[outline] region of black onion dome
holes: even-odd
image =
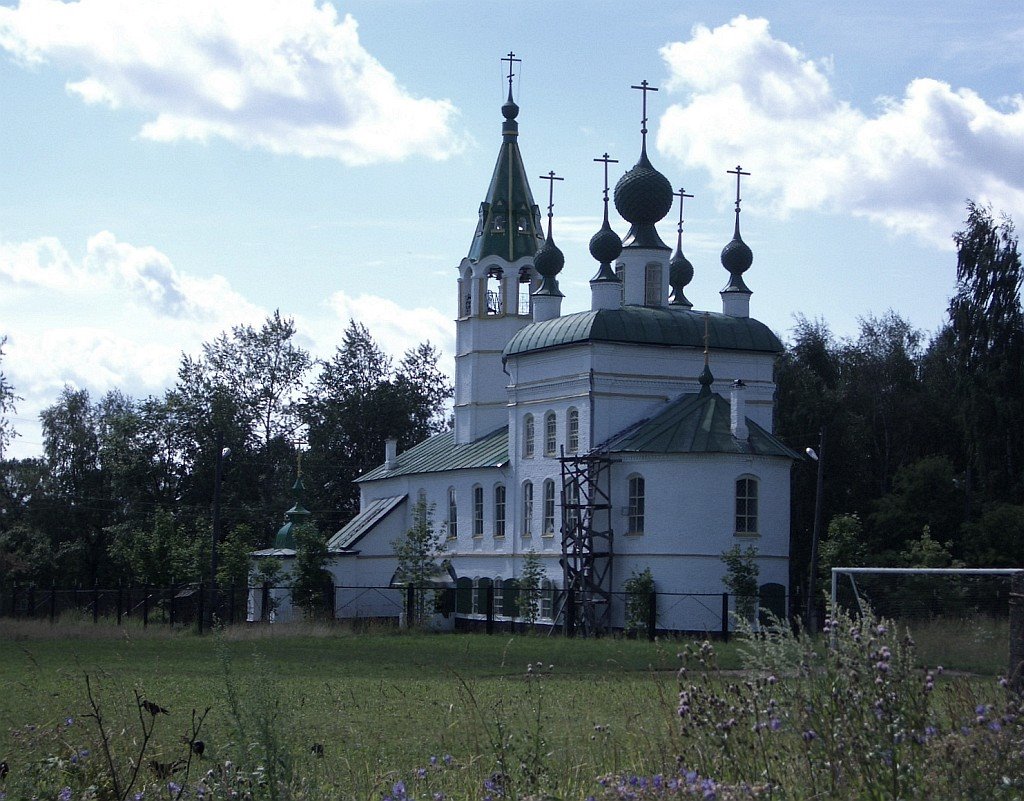
[[[610,263],[614,261],[622,254],[622,243],[619,237],[610,227],[606,218],[601,228],[591,239],[589,245],[589,252],[595,260],[601,263]]]
[[[738,229],[733,239],[721,251],[721,263],[730,273],[737,276],[743,273],[751,266],[753,259],[752,251],[740,237]]]
[[[563,269],[565,260],[564,255],[560,249],[555,245],[551,236],[549,236],[534,258],[534,267],[538,274],[545,278],[554,278]]]
[[[664,218],[672,207],[674,196],[672,187],[668,179],[654,168],[643,151],[637,164],[620,178],[614,189],[614,204],[620,215],[630,223],[636,225],[654,224]]]
[[[683,255],[681,251],[677,250],[670,262],[670,283],[673,289],[681,289],[686,286],[691,282],[694,275],[694,269],[691,262]]]
[[[520,110],[518,106],[510,97],[505,104],[501,107],[502,114],[506,120],[514,120],[517,116]]]

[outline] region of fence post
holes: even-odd
[[[576,632],[576,605],[575,590],[567,587],[566,592],[565,619],[564,632],[567,637],[574,637]]]
[[[130,583],[125,590],[125,598],[124,611],[125,617],[129,619],[131,618],[132,602],[132,586]]]
[[[198,633],[203,635],[204,627],[204,618],[205,614],[204,603],[204,598],[205,590],[204,585],[201,581],[198,586],[198,604],[197,613]],[[211,602],[210,615],[212,628],[213,614],[213,588],[211,587]]]
[[[486,587],[486,632],[488,635],[493,634],[494,624],[494,588],[492,584],[491,586]]]
[[[649,594],[647,627],[648,629],[648,640],[653,642],[656,637],[657,615],[657,591],[651,590]]]
[[[93,622],[98,624],[99,612],[99,592],[97,584],[94,581],[92,593],[93,611]]]
[[[722,636],[723,642],[727,643],[729,639],[729,592],[722,592],[721,624]]]
[[[169,612],[169,625],[173,628],[175,621],[175,600],[176,594],[173,586],[170,591]]]
[[[18,592],[18,586],[15,582],[13,585],[12,583],[11,598],[11,617],[18,617],[18,608],[17,604]]]
[[[270,583],[266,580],[261,587],[261,599],[260,622],[267,622],[269,619],[270,593]]]
[[[229,602],[228,619],[229,625],[234,625],[235,621],[236,591],[236,586],[233,582],[229,589]]]
[[[332,621],[337,620],[338,600],[338,595],[339,587],[331,583],[331,599],[330,616]]]
[[[410,629],[413,627],[415,612],[414,613],[415,601],[415,586],[411,583],[407,585],[406,592],[406,628]]]
[[[1009,603],[1009,634],[1010,638],[1009,649],[1009,670],[1008,674],[1010,685],[1019,694],[1024,687],[1024,572],[1018,572],[1012,576]]]
[[[149,617],[149,605],[150,589],[148,585],[144,585],[143,592],[143,626],[144,628],[148,627]]]
[[[56,608],[56,589],[55,585],[51,585],[49,604],[49,616],[51,625],[55,622]]]
[[[122,618],[123,590],[122,586],[119,582],[118,587],[116,601],[116,615],[117,625],[121,625]]]

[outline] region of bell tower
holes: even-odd
[[[478,222],[468,254],[458,266],[456,329],[455,435],[456,443],[471,442],[508,423],[506,378],[502,370],[501,351],[513,335],[532,321],[532,294],[540,287],[540,277],[534,268],[534,257],[545,242],[539,208],[534,201],[518,145],[518,106],[513,99],[514,66],[521,61],[511,52],[501,60],[508,63],[508,97],[502,108],[502,143],[485,200],[480,205]]]

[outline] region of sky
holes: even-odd
[[[744,167],[742,235],[753,251],[751,313],[786,339],[798,316],[824,319],[838,336],[856,336],[859,318],[894,310],[928,333],[940,326],[956,279],[952,234],[962,226],[969,197],[1024,223],[1024,7],[1018,2],[755,2],[652,0],[571,2],[567,0],[334,0],[0,0],[0,337],[7,336],[0,368],[19,396],[11,456],[37,456],[43,447],[37,416],[67,386],[88,389],[95,399],[114,387],[136,397],[159,395],[174,382],[180,358],[235,325],[258,325],[276,309],[296,320],[300,343],[319,358],[330,358],[351,318],[364,323],[384,349],[396,356],[425,339],[442,349],[444,369],[453,370],[456,266],[466,256],[499,148],[508,51],[515,51],[520,144],[536,201],[546,206],[548,170],[564,177],[555,192],[554,237],[565,254],[563,313],[589,308],[589,280],[598,268],[586,248],[601,219],[602,168],[592,160],[610,153],[613,184],[639,157],[641,100],[629,86],[649,80],[650,156],[654,165],[687,194],[683,248],[696,271],[686,293],[697,309],[719,310],[726,277],[718,256],[733,232],[734,166]],[[664,241],[675,244],[677,209],[658,226]],[[612,212],[612,227],[623,236],[629,227]]]

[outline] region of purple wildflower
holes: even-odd
[[[400,780],[393,785],[392,794],[395,798],[395,801],[403,801],[406,796],[406,789],[404,783]]]
[[[66,786],[61,789],[58,795],[58,801],[71,801],[72,795],[72,791],[70,787]]]
[[[427,776],[427,769],[422,767],[416,770],[416,774],[417,778],[422,779]]]
[[[810,729],[803,732],[802,736],[805,741],[809,742],[817,738],[817,735],[815,731]]]
[[[168,783],[168,789],[171,794],[177,795],[181,790],[181,786],[172,781]]]
[[[769,722],[769,726],[772,731],[778,731],[781,727],[781,720],[776,717],[772,717]]]

